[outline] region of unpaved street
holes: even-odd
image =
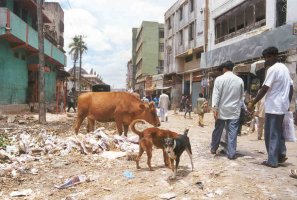
[[[223,155],[212,156],[209,151],[209,146],[213,125],[213,116],[209,112],[205,117],[206,125],[203,129],[197,125],[197,115],[193,115],[193,119],[184,119],[183,113],[174,114],[171,110],[169,114],[169,122],[162,123],[162,128],[167,128],[182,133],[185,127],[190,127],[189,135],[192,146],[194,166],[194,171],[190,171],[190,160],[185,152],[182,156],[176,180],[168,179],[172,172],[164,166],[161,150],[154,149],[152,163],[154,171],[149,171],[146,162],[146,153],[142,156],[140,165],[143,169],[137,170],[134,161],[128,161],[126,156],[115,159],[104,158],[97,154],[83,154],[78,151],[73,151],[67,155],[62,156],[56,153],[37,156],[24,162],[23,168],[36,169],[38,173],[19,173],[15,176],[9,175],[0,176],[0,199],[109,199],[136,199],[140,200],[169,198],[176,199],[297,199],[297,180],[289,176],[289,169],[297,169],[297,150],[296,143],[287,143],[289,160],[282,166],[275,169],[266,167],[260,164],[267,156],[263,140],[258,141],[255,133],[242,135],[238,139],[238,158],[234,160],[229,160]],[[43,129],[59,138],[65,138],[74,134],[72,126],[75,118],[64,115],[51,115],[48,124],[43,126],[37,125],[34,120],[22,125],[11,123],[7,124],[5,119],[1,119],[1,127],[11,129],[1,129],[1,134],[8,134],[13,131],[20,132],[25,129],[33,134],[39,133]],[[61,184],[70,177],[83,175],[91,179],[66,189],[58,189],[53,186]],[[11,192],[24,190],[31,189],[31,193],[24,197],[10,197]],[[80,133],[86,133],[83,128]],[[112,125],[107,129],[112,130]],[[130,137],[135,134],[129,133]],[[0,162],[4,164],[5,160]]]

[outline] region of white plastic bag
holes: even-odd
[[[294,128],[293,113],[291,112],[286,112],[284,117],[283,124],[283,136],[287,142],[296,142],[295,130]]]

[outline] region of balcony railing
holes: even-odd
[[[0,7],[0,37],[3,36],[8,36],[13,37],[14,41],[16,41],[22,45],[28,46],[32,48],[37,51],[38,51],[38,32],[33,29],[33,28],[12,12],[8,9],[6,8]],[[65,54],[52,43],[48,40],[44,38],[44,52],[45,54],[53,59],[61,65],[65,66],[66,58]]]

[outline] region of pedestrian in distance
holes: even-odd
[[[75,109],[76,103],[76,92],[74,86],[68,94],[68,100],[67,104],[68,102],[68,107],[67,112],[70,112],[70,110],[72,107],[75,113],[76,111],[76,107]]]
[[[293,92],[293,81],[290,76],[288,68],[282,63],[278,61],[278,49],[275,47],[267,47],[262,53],[265,60],[265,67],[268,68],[264,82],[260,90],[255,98],[250,101],[247,108],[251,111],[253,110],[255,104],[259,101],[265,96],[264,107],[265,105],[265,125],[264,138],[265,142],[266,150],[268,154],[268,159],[262,163],[263,165],[274,168],[278,167],[280,163],[287,161],[285,140],[282,134],[283,132],[283,128],[282,126],[285,114],[289,110],[290,102],[292,98]]]
[[[167,94],[162,92],[161,96],[160,94],[159,102],[160,114],[161,122],[168,121],[168,116],[167,114],[170,102],[169,97]]]
[[[204,113],[206,113],[208,109],[208,103],[206,99],[204,97],[202,93],[199,93],[199,96],[197,100],[197,105],[198,121],[198,125],[202,127],[204,127]]]
[[[244,84],[242,79],[237,76],[232,72],[234,65],[231,61],[227,61],[219,66],[219,69],[222,70],[223,74],[216,78],[214,84],[212,99],[212,106],[214,114],[215,123],[215,127],[212,134],[211,146],[211,153],[215,155],[220,143],[223,130],[226,125],[227,143],[227,157],[230,159],[236,159],[237,135],[239,124],[239,119],[241,108],[241,103],[244,92]]]
[[[191,98],[190,95],[186,97],[185,105],[185,109],[184,118],[186,118],[186,114],[189,113],[189,118],[191,118],[192,104]]]

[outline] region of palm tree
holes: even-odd
[[[82,40],[82,36],[81,35],[79,36],[75,36],[73,39],[72,43],[69,44],[69,48],[70,48],[69,54],[71,54],[74,61],[74,83],[75,85],[76,73],[76,63],[78,59],[78,55],[79,57],[80,64],[79,76],[79,90],[81,93],[81,86],[80,88],[81,78],[81,72],[82,54],[85,53],[87,51],[87,47],[86,43]]]

